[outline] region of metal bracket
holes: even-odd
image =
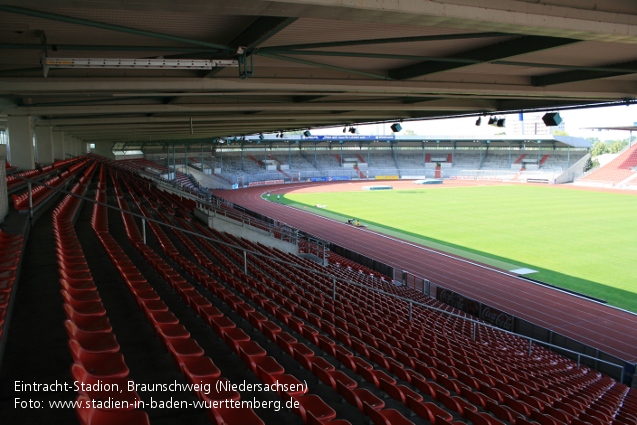
[[[254,70],[253,61],[253,54],[248,55],[244,50],[242,53],[237,56],[239,72],[239,78],[244,79],[249,78],[253,76],[253,68]]]

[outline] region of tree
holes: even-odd
[[[617,153],[621,152],[628,143],[628,141],[626,140],[615,140],[609,147],[609,153]]]
[[[586,172],[594,168],[599,166],[599,162],[596,160],[593,161],[591,156],[590,156],[584,166],[584,170],[582,171]]]
[[[598,140],[593,144],[591,151],[591,156],[596,157],[603,154],[609,153],[609,147],[605,142]]]
[[[553,131],[553,135],[556,136],[569,136],[568,132],[562,130],[556,129]]]

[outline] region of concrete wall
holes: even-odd
[[[222,181],[218,179],[205,174],[198,170],[192,167],[188,166],[186,171],[189,173],[204,187],[213,188],[217,188],[230,189],[233,187],[228,183]]]
[[[588,159],[592,156],[588,153],[574,164],[561,175],[556,178],[556,183],[560,184],[572,182],[578,177],[584,173],[584,168]]]
[[[111,150],[112,146],[112,143],[108,142],[99,142],[95,143],[95,148],[90,148],[90,152],[104,157],[110,159],[116,159]]]
[[[215,216],[213,211],[209,217],[207,211],[196,208],[195,211],[195,216],[200,220],[208,224],[209,227],[222,232],[226,232],[238,237],[244,238],[270,247],[276,248],[282,251],[298,255],[298,246],[294,244],[276,239],[263,230],[252,227],[226,217],[220,216]]]

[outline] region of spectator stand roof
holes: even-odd
[[[507,111],[556,110],[584,105],[634,103],[637,91],[637,3],[625,0],[586,1],[556,0],[539,2],[528,0],[407,0],[398,2],[370,0],[347,2],[340,0],[187,0],[176,2],[101,0],[6,0],[0,3],[0,120],[11,115],[33,117],[35,126],[48,126],[88,143],[110,143],[144,139],[153,141],[227,137],[339,125],[473,115],[478,116]]]

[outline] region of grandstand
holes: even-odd
[[[346,180],[389,178],[433,178],[437,176],[435,167],[440,166],[442,178],[455,179],[481,179],[525,182],[566,183],[583,173],[584,159],[591,144],[583,139],[556,136],[533,140],[522,137],[497,136],[490,138],[463,139],[439,136],[434,140],[423,140],[417,137],[391,137],[380,141],[378,136],[333,137],[320,136],[315,139],[307,138],[246,139],[235,145],[211,145],[214,152],[212,156],[189,157],[187,152],[210,151],[210,143],[192,142],[188,147],[177,147],[174,154],[156,153],[155,143],[141,148],[146,160],[155,162],[155,173],[165,172],[167,167],[176,167],[182,183],[187,179],[179,170],[184,171],[198,182],[199,186],[211,188],[234,188],[279,181],[294,182],[325,179]],[[129,162],[142,165],[142,160],[136,159]],[[154,168],[146,164],[149,170]]]
[[[98,387],[43,398],[93,403],[93,407],[74,409],[81,423],[173,423],[170,414],[150,402],[168,399],[160,390],[147,390],[148,383],[199,384],[190,391],[170,392],[171,403],[234,401],[240,408],[216,407],[180,410],[179,423],[317,423],[414,423],[533,424],[633,424],[637,416],[637,392],[594,369],[604,361],[572,360],[521,337],[503,331],[409,285],[396,286],[395,278],[332,252],[321,251],[312,241],[294,241],[300,252],[315,252],[315,258],[327,255],[327,265],[214,229],[195,219],[195,209],[219,208],[253,226],[259,221],[221,201],[209,206],[203,197],[157,179],[148,161],[110,161],[87,155],[54,167],[68,167],[70,194],[49,201],[46,208],[53,213],[41,216],[32,228],[28,239],[42,241],[36,247],[19,235],[2,234],[3,249],[16,253],[3,259],[3,378],[12,382],[66,381],[127,386],[121,393]],[[226,384],[244,381],[256,385],[287,384],[270,393],[236,390]],[[72,410],[44,411],[35,409],[27,414],[31,418],[58,417],[58,422],[73,423]],[[45,258],[32,255],[45,249],[55,265],[35,273],[28,271]],[[10,409],[6,397],[2,408],[15,423],[26,417],[25,411]],[[36,299],[24,296],[26,290],[42,281],[59,283],[44,286]],[[42,350],[57,359],[55,368],[37,362]],[[56,312],[47,320],[24,313],[38,310]],[[98,404],[105,399],[115,400],[128,408],[116,409]],[[288,401],[297,402],[292,409],[262,409]],[[10,223],[27,216],[16,212]],[[280,238],[280,227],[269,233]],[[130,390],[129,379],[139,384]]]
[[[637,183],[635,180],[637,177],[637,145],[633,145],[628,147],[613,160],[603,166],[593,170],[574,182],[578,185],[602,187],[630,188],[634,188]]]
[[[244,0],[132,1],[110,0],[5,0],[0,3],[0,325],[0,424],[144,425],[148,424],[289,425],[635,425],[637,421],[637,336],[633,314],[458,257],[425,249],[358,226],[332,222],[273,201],[292,188],[338,186],[393,187],[388,181],[375,184],[366,180],[434,180],[461,187],[465,178],[481,186],[494,182],[560,184],[579,178],[590,155],[588,141],[553,135],[562,110],[635,104],[637,10],[632,1],[430,0]],[[453,117],[471,118],[463,135],[407,135],[408,122]],[[508,114],[520,114],[520,137],[504,126]],[[376,124],[377,136],[360,135],[354,126]],[[336,137],[319,135],[324,128],[338,128]]]

